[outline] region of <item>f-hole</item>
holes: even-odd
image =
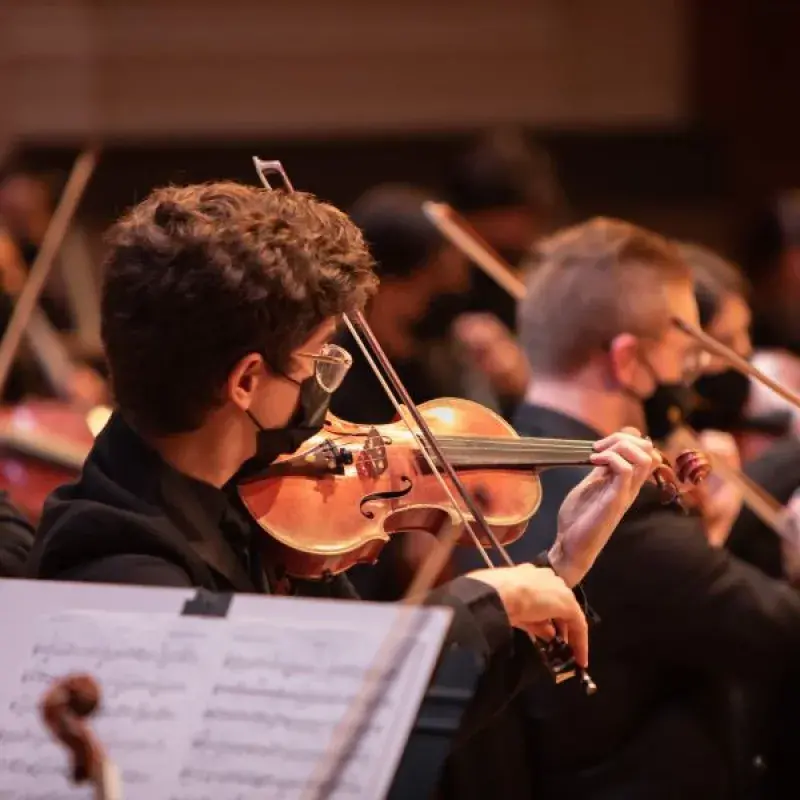
[[[369,503],[375,501],[398,499],[407,495],[413,489],[413,482],[406,476],[401,476],[400,480],[405,484],[404,488],[397,490],[392,490],[372,493],[364,496],[360,502],[359,507],[362,514],[368,519],[374,519],[374,513],[364,507]]]

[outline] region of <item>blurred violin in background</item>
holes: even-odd
[[[37,304],[60,247],[97,163],[98,150],[89,149],[78,155],[63,193],[49,223],[30,271],[26,273],[20,254],[14,252],[13,243],[0,232],[0,274],[5,302],[13,304],[0,345],[0,396],[5,397],[13,366],[19,365],[23,344],[27,356],[37,363],[51,398],[37,399],[28,386],[22,386],[23,402],[0,406],[0,488],[8,492],[12,502],[34,522],[40,515],[45,499],[56,487],[76,479],[97,433],[109,417],[107,384],[93,368],[74,359],[64,339]]]

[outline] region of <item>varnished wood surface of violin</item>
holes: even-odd
[[[422,441],[401,422],[371,427],[352,424],[329,415],[323,430],[293,455],[281,460],[263,474],[240,485],[239,495],[252,517],[269,534],[266,547],[275,548],[274,559],[293,577],[318,578],[344,571],[357,563],[374,561],[390,536],[402,532],[424,532],[438,536],[452,525],[462,527],[460,543],[475,544],[442,485],[451,479],[434,474],[425,458]],[[435,435],[445,457],[450,462],[502,547],[522,536],[541,501],[540,469],[561,466],[588,465],[595,446],[592,441],[522,438],[496,413],[472,401],[450,398],[424,403],[417,408]],[[700,482],[707,474],[707,460],[694,451],[680,455],[679,464],[680,479]],[[661,465],[654,476],[667,503],[675,500],[681,494],[672,468]],[[476,533],[483,547],[493,546],[481,532]]]
[[[56,488],[77,478],[94,439],[85,414],[72,406],[56,401],[41,400],[0,408],[0,489],[7,491],[13,503],[34,522],[39,519],[45,499]]]

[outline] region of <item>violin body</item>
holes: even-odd
[[[79,476],[82,464],[92,445],[94,438],[86,420],[86,415],[69,405],[56,401],[32,401],[12,406],[0,407],[0,489],[7,491],[13,504],[33,522],[38,521],[45,501],[49,494],[61,485],[73,481]]]
[[[424,459],[420,442],[402,421],[372,427],[352,424],[329,415],[322,431],[291,456],[280,460],[265,474],[239,486],[240,497],[253,518],[269,535],[268,546],[278,549],[277,560],[291,576],[317,579],[344,571],[357,563],[374,562],[391,534],[420,531],[438,535],[450,525],[464,526],[448,495]],[[438,440],[447,448],[460,477],[502,545],[520,538],[541,503],[541,485],[535,470],[529,464],[495,465],[499,453],[502,459],[503,443],[521,438],[506,421],[487,408],[468,400],[447,398],[417,406]],[[460,542],[474,544],[468,532],[462,531]],[[481,446],[490,438],[499,446]],[[483,546],[492,546],[485,536],[480,537]]]

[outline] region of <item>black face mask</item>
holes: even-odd
[[[694,389],[698,397],[697,405],[689,420],[690,424],[697,430],[713,429],[725,431],[737,430],[742,427],[745,407],[749,396],[750,384],[748,377],[733,369],[728,369],[721,373],[704,375],[695,382]]]
[[[625,392],[638,400],[642,405],[645,418],[646,434],[656,440],[664,439],[680,424],[685,420],[695,406],[695,396],[692,388],[681,382],[670,383],[661,381],[655,371],[645,359],[643,363],[657,385],[651,395],[644,399],[631,390],[626,388]]]
[[[298,405],[286,427],[270,429],[263,427],[248,409],[247,413],[258,429],[256,436],[256,454],[244,463],[236,475],[236,481],[264,472],[279,456],[295,453],[302,444],[321,430],[330,404],[331,395],[321,387],[315,377],[311,377],[299,383],[287,377],[300,386]]]
[[[664,439],[680,424],[687,418],[694,406],[694,393],[690,387],[682,383],[664,383],[658,382],[655,390],[643,403],[647,433],[651,437],[656,440]]]

